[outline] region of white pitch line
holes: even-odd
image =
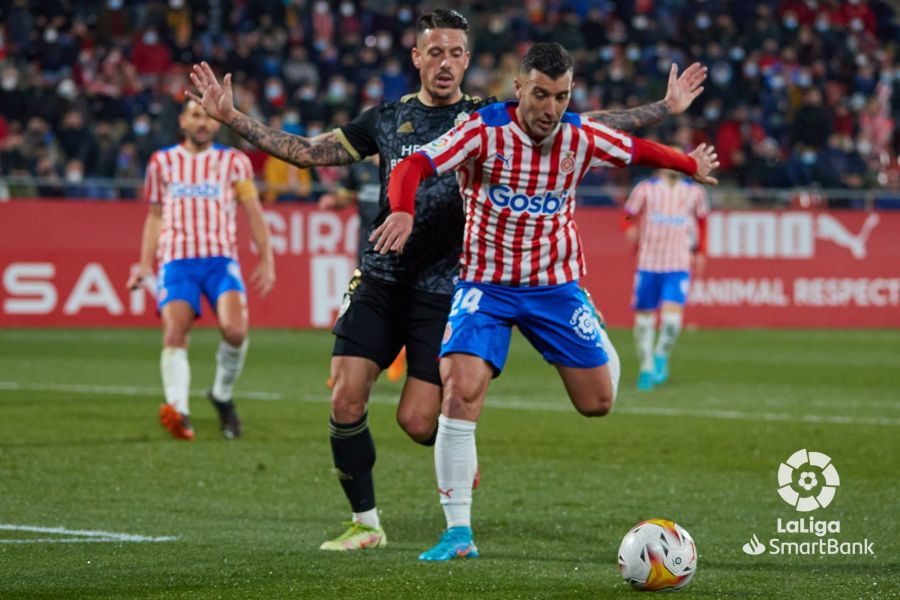
[[[900,426],[900,418],[835,415],[800,414],[680,408],[639,405],[614,407],[613,413],[662,416],[708,418],[726,420],[793,422],[820,424],[883,426]],[[70,384],[58,383],[29,383],[0,381],[0,390],[23,391],[53,391],[83,394],[99,394],[133,396],[161,396],[161,389],[154,387]],[[567,401],[551,403],[530,401],[525,396],[488,396],[486,406],[505,409],[558,412],[568,412],[574,410]],[[329,393],[288,395],[276,392],[241,390],[240,396],[247,399],[273,401],[291,400],[312,403],[329,403]],[[396,404],[398,398],[384,394],[374,394],[369,401],[376,404]],[[205,397],[207,390],[192,390],[191,395],[197,397]]]
[[[47,527],[11,524],[0,524],[0,531],[20,531],[36,533],[45,533],[78,537],[58,538],[16,539],[0,539],[0,544],[41,543],[70,543],[83,542],[87,543],[106,542],[154,543],[174,541],[179,538],[171,536],[163,536],[151,537],[132,534],[90,530],[73,530],[62,527]]]

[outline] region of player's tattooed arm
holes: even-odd
[[[284,161],[300,167],[307,167],[321,165],[346,165],[356,161],[343,145],[335,132],[329,132],[310,138],[295,135],[268,127],[238,111],[227,124],[234,131],[258,148]]]
[[[616,129],[629,132],[639,128],[656,124],[669,115],[682,114],[703,91],[702,84],[707,75],[707,68],[699,63],[694,63],[679,76],[677,65],[673,63],[670,70],[666,96],[663,100],[631,109],[625,110],[593,111],[585,115]]]
[[[210,117],[228,126],[237,133],[263,151],[298,167],[307,167],[321,165],[344,165],[356,161],[334,132],[325,133],[313,138],[307,138],[270,128],[240,112],[234,105],[231,74],[226,74],[221,83],[208,64],[204,62],[199,65],[194,65],[190,78],[200,95],[189,90],[186,92],[189,98],[200,105]]]

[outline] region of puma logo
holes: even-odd
[[[500,161],[504,163],[504,164],[508,169],[510,166],[510,159],[507,157],[498,152],[493,155],[492,158],[495,158]]]
[[[444,496],[449,499],[450,499],[453,491],[453,488],[449,488],[445,490],[439,487],[437,488],[439,493],[439,494]]]
[[[818,214],[816,223],[817,227],[816,237],[822,239],[830,241],[849,250],[856,260],[865,259],[867,252],[866,243],[872,231],[880,221],[878,213],[869,213],[858,234],[853,234],[836,218],[828,214]]]

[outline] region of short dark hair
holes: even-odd
[[[523,59],[521,70],[526,74],[535,69],[555,80],[567,72],[573,69],[573,62],[571,57],[564,47],[558,43],[541,42],[533,45],[526,53]]]
[[[469,24],[466,18],[458,12],[452,9],[438,8],[431,12],[421,15],[417,22],[417,36],[422,34],[427,30],[439,28],[463,30],[462,31],[469,33]]]

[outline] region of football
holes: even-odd
[[[648,591],[679,590],[687,586],[695,574],[697,566],[697,554],[694,540],[687,531],[672,521],[663,519],[650,519],[637,524],[624,536],[618,551],[618,566],[623,579],[636,589]]]

